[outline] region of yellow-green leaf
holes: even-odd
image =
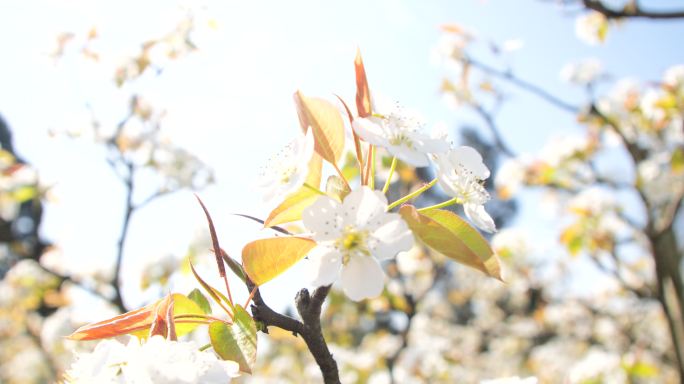
[[[476,269],[490,276],[501,280],[499,261],[486,239],[474,228],[454,213],[449,211],[434,209],[419,213],[413,205],[405,205],[400,208],[399,212],[416,236],[424,243],[431,248],[458,262]]]
[[[342,118],[338,109],[331,103],[323,99],[304,96],[300,91],[297,91],[294,96],[301,125],[305,133],[309,128],[313,130],[315,142],[315,151],[325,160],[334,165],[336,165],[344,151],[344,126]]]
[[[299,237],[277,237],[273,238],[261,239],[249,243],[243,248],[242,255],[243,264],[245,271],[251,280],[257,285],[261,285],[269,281],[282,273],[304,257],[316,244],[313,240]]]
[[[209,334],[212,346],[214,350],[222,359],[234,361],[238,363],[241,371],[245,373],[251,374],[256,358],[257,345],[256,324],[249,314],[240,305],[236,306],[234,321],[232,326],[220,321],[212,322],[209,327]]]
[[[209,314],[212,312],[210,304],[206,297],[203,295],[199,289],[195,288],[188,294],[188,298],[195,302],[198,306],[205,314]]]
[[[301,220],[303,210],[314,202],[321,195],[307,188],[303,187],[301,189],[289,196],[269,214],[269,217],[265,220],[264,227],[271,227],[285,223]]]

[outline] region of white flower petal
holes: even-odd
[[[385,260],[394,257],[400,252],[410,250],[414,244],[414,238],[412,233],[403,219],[398,214],[392,213],[386,215],[383,225],[373,231],[372,237],[369,241],[369,247],[372,254],[380,260]]]
[[[490,171],[483,162],[483,158],[477,150],[468,146],[461,146],[454,149],[449,153],[449,158],[456,164],[460,163],[467,169],[473,172],[474,175],[483,180],[488,178],[490,175]]]
[[[392,155],[397,157],[397,158],[405,163],[415,167],[425,167],[429,166],[429,160],[427,154],[425,153],[414,150],[405,146],[397,146],[389,145],[385,147]]]
[[[342,255],[335,249],[320,245],[318,245],[309,252],[308,257],[309,262],[308,265],[309,272],[311,276],[312,285],[318,287],[332,284],[339,276],[342,265]]]
[[[383,291],[385,275],[377,261],[374,257],[357,255],[352,257],[342,271],[342,285],[345,293],[351,300],[358,301],[367,298],[377,297]]]
[[[379,191],[373,190],[366,186],[363,186],[351,192],[345,199],[340,210],[343,217],[344,225],[352,225],[358,228],[368,228],[369,224],[377,220],[386,213],[387,201],[386,197]]]
[[[485,211],[484,205],[468,204],[464,204],[464,210],[466,215],[476,226],[484,231],[491,233],[496,232],[496,227],[494,222],[490,215]]]
[[[305,228],[309,231],[313,232],[316,241],[323,241],[332,240],[338,238],[341,234],[343,224],[340,213],[341,204],[335,200],[327,196],[320,196],[313,204],[305,209],[302,213],[302,221]]]
[[[375,117],[371,117],[367,118],[357,118],[352,122],[352,126],[355,132],[365,141],[371,144],[386,147],[388,144],[382,124],[382,120]]]

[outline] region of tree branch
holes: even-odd
[[[504,80],[541,98],[553,105],[559,108],[572,113],[577,113],[579,108],[555,96],[537,85],[530,83],[515,76],[509,71],[502,71],[468,57],[465,61],[474,67],[491,76]]]
[[[135,209],[133,205],[134,175],[135,168],[133,164],[129,162],[126,162],[126,166],[128,170],[128,174],[124,181],[126,189],[126,202],[124,219],[119,239],[117,245],[117,252],[115,264],[115,272],[113,277],[111,283],[115,291],[115,296],[112,302],[122,312],[126,312],[127,308],[123,302],[121,286],[121,272],[125,242],[130,222],[130,220]]]
[[[506,155],[510,157],[515,157],[516,155],[510,148],[503,139],[491,113],[487,111],[479,104],[472,104],[473,108],[484,121],[489,129],[492,135],[494,140],[494,144]]]
[[[307,289],[300,290],[295,298],[295,304],[302,321],[290,317],[279,313],[270,308],[265,302],[255,284],[247,276],[245,284],[250,292],[256,288],[251,307],[252,314],[255,320],[263,324],[262,332],[268,333],[267,326],[275,326],[291,332],[296,336],[300,335],[304,340],[309,350],[319,367],[323,376],[325,384],[340,384],[338,368],[323,336],[320,321],[321,308],[332,286],[319,287],[310,295]]]
[[[645,10],[638,6],[635,1],[634,6],[627,6],[620,10],[616,10],[608,7],[600,0],[582,0],[582,4],[587,8],[603,14],[607,19],[636,18],[665,19],[671,19],[684,18],[684,10],[664,11],[653,11]]]

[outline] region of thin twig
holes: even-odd
[[[480,70],[494,77],[504,80],[541,98],[553,105],[568,112],[575,113],[579,112],[579,108],[557,97],[540,87],[514,76],[512,72],[499,70],[476,60],[468,58],[467,63]]]
[[[113,277],[111,283],[115,291],[115,296],[112,302],[121,312],[128,312],[123,300],[121,286],[121,270],[122,266],[125,242],[127,235],[132,215],[135,210],[133,203],[134,177],[135,168],[133,164],[127,161],[126,166],[129,172],[127,177],[124,181],[126,189],[126,198],[125,213],[121,231],[117,245],[117,253],[115,265],[115,272]]]
[[[600,0],[582,0],[582,4],[587,8],[603,14],[606,18],[611,19],[638,18],[661,19],[671,19],[684,18],[684,10],[662,11],[653,11],[645,10],[635,4],[633,7],[627,6],[620,10],[613,9],[608,7]]]

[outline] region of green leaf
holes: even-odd
[[[431,248],[458,262],[479,270],[489,276],[501,280],[500,267],[498,259],[487,241],[477,230],[451,211],[434,209],[419,213],[413,205],[405,205],[400,208],[399,212],[416,236],[424,243]]]
[[[222,256],[223,260],[227,263],[229,267],[232,271],[242,282],[246,282],[246,276],[243,267],[235,260],[231,257],[221,248]]]
[[[261,239],[248,243],[243,249],[242,254],[242,258],[244,269],[251,280],[257,285],[261,285],[269,281],[282,273],[304,257],[316,244],[313,240],[299,237],[278,237],[274,238]]]
[[[230,309],[234,310],[233,303],[224,296],[221,292],[214,288],[203,280],[199,275],[194,268],[191,262],[190,264],[191,270],[196,279],[205,290],[212,298],[217,304],[226,303]]]
[[[197,304],[200,309],[206,314],[210,314],[212,312],[211,307],[209,302],[199,289],[195,288],[187,295],[188,298]]]
[[[238,304],[235,308],[235,315],[233,324],[230,326],[223,322],[219,321],[212,322],[209,326],[209,334],[212,346],[215,352],[224,360],[230,360],[238,363],[242,372],[251,374],[256,358],[257,341],[256,332],[256,325],[254,321],[248,313]]]
[[[301,126],[305,132],[310,128],[312,129],[315,141],[315,152],[319,154],[323,159],[334,165],[336,165],[344,151],[344,124],[339,110],[331,103],[323,99],[304,96],[299,90],[294,95]]]

